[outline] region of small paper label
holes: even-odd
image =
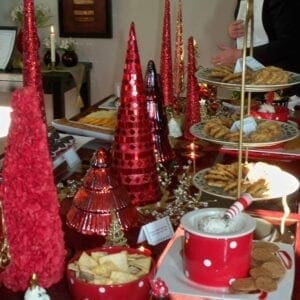
[[[174,231],[171,223],[169,217],[164,217],[164,218],[154,221],[143,226],[141,228],[138,238],[137,243],[141,243],[147,240],[148,244],[155,246],[156,245],[164,241],[169,239],[174,235]]]
[[[256,71],[260,69],[264,68],[264,65],[262,64],[253,57],[251,56],[247,56],[246,59],[245,63],[246,65],[247,66],[254,71]],[[235,66],[234,73],[238,73],[242,72],[242,58],[239,58],[236,63]]]
[[[77,165],[81,163],[81,161],[78,155],[73,147],[69,149],[63,154],[63,156],[67,163],[70,169]]]
[[[243,120],[243,130],[244,134],[248,135],[250,133],[256,130],[257,124],[254,118],[252,117],[248,117]],[[240,130],[240,122],[239,120],[234,122],[230,130],[232,132],[234,132]]]

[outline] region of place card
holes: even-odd
[[[77,153],[73,147],[67,150],[67,151],[63,153],[63,156],[67,163],[69,168],[72,168],[76,166],[81,163],[81,160]]]
[[[256,71],[265,67],[265,66],[258,61],[253,57],[251,56],[247,56],[245,62],[246,66],[247,66],[254,71]],[[234,73],[241,73],[242,71],[242,65],[243,59],[241,58],[239,58],[236,63],[234,70]]]
[[[139,244],[147,240],[148,244],[155,246],[156,245],[171,238],[174,234],[174,232],[169,216],[162,218],[142,226],[140,230],[140,231],[137,242]]]
[[[252,117],[248,117],[243,120],[243,131],[246,135],[256,130],[257,124],[254,118]],[[234,132],[240,130],[240,120],[234,122],[230,130],[232,132]]]

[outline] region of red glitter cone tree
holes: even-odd
[[[131,200],[134,205],[142,205],[155,202],[159,200],[161,196],[155,159],[153,140],[152,142],[151,124],[147,110],[144,86],[134,25],[132,22],[130,29],[127,52],[125,64],[121,91],[120,104],[118,111],[118,119],[115,134],[113,157],[113,162],[118,174],[120,175],[121,182],[127,189],[131,197]]]
[[[177,103],[178,103],[182,93],[184,89],[184,59],[183,38],[183,31],[182,10],[182,1],[180,0],[178,2],[177,20],[176,27],[175,55],[174,62],[174,93],[176,100],[177,98]]]
[[[57,282],[62,278],[64,271],[64,263],[65,253],[62,226],[59,214],[58,199],[53,174],[52,163],[48,146],[47,133],[47,128],[42,119],[42,115],[38,101],[38,94],[33,87],[26,87],[14,92],[11,104],[13,109],[11,125],[8,137],[3,167],[3,204],[9,248],[12,259],[10,264],[0,276],[0,280],[8,288],[14,291],[25,290],[33,274],[37,274],[41,286],[48,287]]]
[[[200,122],[201,118],[200,113],[200,109],[199,88],[197,80],[195,76],[196,66],[195,64],[194,41],[193,37],[190,37],[188,41],[188,59],[187,92],[187,98],[185,114],[184,133],[184,138],[188,140],[195,140],[195,138],[190,132],[190,127],[196,123]]]
[[[83,185],[78,191],[74,197],[72,205],[67,215],[67,225],[70,227],[83,234],[94,235],[108,235],[112,218],[112,212],[119,223],[122,230],[127,231],[137,225],[137,209],[131,204],[129,195],[124,187],[118,181],[111,165],[111,159],[108,152],[104,148],[100,148],[95,154],[90,168],[84,178]]]
[[[34,0],[23,0],[24,21],[23,26],[23,51],[22,55],[23,67],[23,86],[33,86],[38,92],[38,99],[43,116],[44,122],[46,119],[44,104],[44,96],[42,79],[41,66],[41,61],[39,55],[39,42],[36,25],[34,4]]]
[[[168,124],[167,117],[163,105],[163,98],[162,93],[160,89],[158,76],[156,72],[154,61],[150,60],[147,65],[147,68],[145,76],[145,92],[146,96],[147,108],[151,122],[152,126],[152,135],[154,144],[156,160],[157,162],[164,163],[174,159],[175,154],[170,144],[168,134],[169,136]]]
[[[47,128],[45,121],[42,81],[38,49],[33,0],[24,0],[24,38],[24,58],[24,88],[14,92],[11,103],[13,111],[11,118],[11,125],[7,142],[3,167],[3,205],[9,248],[12,259],[8,267],[0,274],[0,279],[7,288],[17,291],[26,289],[33,274],[37,275],[41,286],[48,287],[57,282],[63,277],[65,253],[62,226],[59,214],[58,199],[53,173],[53,167],[48,145]]]
[[[164,102],[164,106],[173,110],[174,106],[173,81],[172,68],[171,42],[171,35],[170,12],[170,0],[165,0],[163,27],[162,39],[161,52],[160,73],[163,95]]]

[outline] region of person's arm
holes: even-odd
[[[265,0],[263,10],[263,23],[269,39],[269,43],[261,46],[254,47],[253,52],[255,58],[266,65],[276,64],[278,61],[285,60],[291,57],[299,56],[300,50],[300,19],[299,15],[300,7],[300,0]]]

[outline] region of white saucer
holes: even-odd
[[[239,300],[243,299],[250,300],[259,300],[259,294],[232,294],[226,288],[221,289],[203,286],[195,283],[186,278],[183,271],[182,258],[181,254],[183,238],[182,235],[175,238],[170,246],[160,262],[156,276],[165,281],[171,294],[181,295],[194,297],[198,300],[205,299],[214,299]],[[292,261],[292,266],[285,274],[281,281],[279,282],[277,290],[268,294],[266,300],[286,300],[291,299],[292,295],[295,269],[294,250],[292,246],[288,244],[276,243],[280,248],[280,250],[285,251],[290,257]]]

